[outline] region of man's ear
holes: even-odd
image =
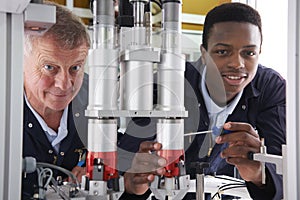
[[[202,44],[201,44],[200,48],[201,54],[201,58],[202,64],[206,65],[205,56],[205,55],[207,52],[205,48],[204,48]]]
[[[259,50],[259,54],[261,54],[262,50],[262,45],[261,45]]]

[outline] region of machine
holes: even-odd
[[[92,186],[96,180],[103,186],[115,178],[120,186],[121,184],[116,169],[117,118],[138,117],[158,117],[157,129],[160,130],[157,135],[157,140],[163,144],[163,149],[157,153],[164,157],[168,160],[167,173],[163,178],[157,177],[151,187],[154,194],[158,199],[182,199],[188,189],[189,176],[185,175],[184,164],[183,137],[183,117],[187,116],[184,106],[184,80],[185,58],[181,51],[181,1],[162,1],[162,8],[164,12],[161,37],[163,42],[160,49],[152,47],[151,41],[152,33],[151,13],[149,11],[149,0],[139,0],[119,1],[120,12],[118,18],[118,30],[114,26],[114,18],[113,1],[101,0],[94,0],[92,4],[93,10],[93,47],[90,51],[88,64],[90,77],[89,87],[89,105],[85,114],[89,118],[88,141],[88,150],[87,163],[90,194],[96,194]],[[157,64],[158,103],[155,108],[153,104],[154,64]],[[122,189],[118,187],[109,192],[111,199],[116,199]],[[100,196],[106,196],[108,191],[100,190],[96,192]]]
[[[181,30],[181,1],[161,0],[164,12],[161,35],[162,39],[162,47],[158,49],[151,47],[151,14],[144,12],[150,0],[140,0],[118,1],[128,3],[132,6],[133,16],[127,15],[119,19],[121,25],[117,29],[114,24],[113,0],[93,0],[93,7],[94,22],[93,27],[93,46],[90,52],[89,62],[90,74],[90,90],[89,105],[85,114],[89,118],[87,167],[88,169],[84,183],[80,190],[84,191],[84,197],[77,197],[72,199],[118,199],[123,190],[123,182],[117,171],[116,144],[117,122],[119,118],[134,117],[158,117],[157,129],[162,130],[158,134],[158,141],[162,143],[164,148],[159,154],[168,159],[167,174],[163,177],[157,177],[151,186],[154,195],[160,199],[182,199],[189,187],[189,177],[185,174],[184,165],[183,138],[183,121],[187,114],[184,107],[183,97],[184,65],[185,59],[181,52],[180,36]],[[0,163],[0,199],[20,199],[21,184],[22,158],[22,115],[20,115],[23,100],[22,73],[22,49],[24,27],[39,31],[45,31],[52,24],[55,11],[51,8],[46,8],[42,5],[31,5],[28,0],[17,0],[11,1],[1,0],[0,17],[0,43],[3,48],[0,55],[1,69],[0,78],[1,82],[0,93],[5,94],[0,97],[1,114],[0,119],[0,154],[4,161]],[[292,116],[288,122],[288,132],[294,134],[287,138],[287,146],[284,150],[285,164],[289,163],[290,170],[283,174],[286,181],[284,199],[299,199],[300,195],[298,190],[299,184],[298,168],[299,164],[299,135],[296,134],[299,126],[299,92],[297,88],[299,73],[299,60],[297,56],[299,51],[299,2],[295,0],[291,0],[289,10],[291,23],[290,28],[290,62],[289,85],[288,116]],[[158,106],[153,108],[153,71],[156,64],[158,68]],[[264,162],[266,157],[276,162],[282,158],[259,154],[253,158]],[[47,166],[40,163],[37,166]]]

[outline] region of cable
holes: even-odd
[[[223,192],[227,190],[239,188],[245,187],[247,186],[243,183],[244,184],[238,183],[229,183],[231,184],[226,184],[219,187],[217,192],[211,197],[212,200],[216,198],[217,197],[219,199],[221,199],[221,196]]]
[[[221,191],[227,190],[228,189],[232,189],[233,186],[233,188],[236,187],[244,187],[247,185],[243,184],[239,184],[231,183],[232,184],[227,184],[220,186],[218,190]]]
[[[38,178],[38,199],[44,199],[45,197],[45,191],[48,186],[49,185],[51,180],[53,176],[53,173],[51,169],[49,168],[37,168]]]
[[[55,169],[60,171],[64,173],[70,177],[71,177],[71,178],[74,184],[75,182],[77,188],[78,187],[80,186],[79,182],[77,178],[72,172],[68,170],[63,168],[56,165],[51,164],[47,163],[38,162],[37,165],[37,167],[46,167]]]
[[[43,168],[39,174],[38,182],[39,186],[41,186],[45,188],[49,185],[50,182],[53,175],[53,173],[51,169],[49,168]],[[44,184],[44,180],[46,177],[46,181]],[[46,174],[49,173],[48,175]]]
[[[215,175],[216,176],[212,176],[219,179],[222,179],[232,181],[239,183],[243,183],[244,185],[244,181],[242,180],[238,180],[240,179],[226,177]]]
[[[45,163],[41,162],[37,162],[36,164],[37,168],[37,171],[39,175],[39,190],[38,188],[39,194],[39,199],[44,199],[45,195],[45,190],[46,188],[49,184],[53,174],[52,170],[48,168],[50,168],[55,169],[64,173],[69,177],[72,179],[71,186],[73,188],[72,192],[73,190],[72,194],[70,193],[71,196],[75,196],[79,190],[80,186],[79,182],[75,175],[70,171],[68,170],[53,164]],[[43,177],[44,178],[47,176],[43,173],[51,171],[51,178],[49,175],[49,179],[46,180],[45,185],[42,185],[43,181]],[[56,181],[55,182],[54,180],[53,184],[59,191],[59,188]],[[60,191],[60,196],[63,197],[62,193]],[[47,167],[44,169],[42,168]],[[47,169],[49,170],[44,170]]]
[[[76,189],[80,187],[79,182],[74,174],[70,171],[61,167],[52,164],[39,162],[35,165],[37,165],[38,181],[38,198],[40,199],[44,199],[45,197],[45,191],[50,183],[50,182],[53,184],[52,187],[59,195],[61,197],[68,200],[70,199],[60,188],[58,185],[57,181],[53,178],[53,172],[50,168],[58,170],[64,173],[70,177],[72,178],[71,187],[73,188],[73,192],[69,194],[72,197],[77,194],[78,190]]]

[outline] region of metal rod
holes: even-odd
[[[207,130],[209,131],[203,131],[197,132],[187,133],[183,135],[185,136],[190,136],[194,135],[203,134],[211,133],[214,131],[212,130]]]

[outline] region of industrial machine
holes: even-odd
[[[132,6],[132,17],[124,7],[124,16],[119,18],[119,28],[114,27],[113,0],[93,0],[93,45],[91,49],[88,63],[90,70],[90,88],[89,105],[85,114],[89,119],[88,140],[87,171],[86,178],[82,185],[82,197],[65,197],[71,199],[118,199],[124,188],[122,179],[119,175],[117,169],[116,141],[117,137],[117,122],[118,118],[135,117],[159,117],[157,127],[160,131],[157,137],[158,142],[162,143],[164,148],[158,153],[167,159],[168,163],[166,168],[167,172],[164,177],[157,177],[151,185],[151,190],[158,199],[181,199],[189,188],[189,176],[185,174],[184,165],[183,136],[183,121],[187,114],[185,110],[183,101],[184,63],[185,59],[181,52],[180,36],[181,30],[181,1],[169,0],[162,0],[163,17],[162,24],[162,43],[159,49],[152,47],[151,42],[151,14],[145,11],[150,0],[137,0],[119,1],[123,7]],[[0,117],[0,155],[3,160],[0,164],[0,199],[20,199],[21,184],[22,160],[22,116],[20,112],[22,108],[23,91],[22,82],[22,49],[24,27],[45,31],[55,22],[54,12],[53,8],[42,5],[31,5],[28,0],[15,0],[11,1],[1,0],[0,17],[0,42],[2,49],[0,56],[1,69],[0,78],[1,82],[0,93],[5,94],[0,97],[1,112]],[[290,28],[290,59],[289,88],[288,93],[297,95],[288,100],[288,116],[292,116],[288,122],[288,130],[287,145],[283,152],[283,163],[289,163],[289,170],[283,172],[285,182],[284,199],[299,199],[299,167],[299,135],[296,134],[299,129],[299,110],[294,108],[299,106],[299,92],[297,88],[299,74],[299,60],[298,56],[299,49],[299,26],[299,18],[296,13],[300,10],[299,1],[291,0],[289,10],[291,23]],[[158,107],[153,107],[153,69],[157,65],[158,81]],[[266,155],[262,153],[253,157],[257,160],[266,161],[265,158],[271,158],[270,162],[281,162],[282,158]],[[49,167],[44,164],[38,162],[37,167]]]
[[[89,118],[88,136],[87,177],[90,181],[89,188],[91,195],[95,194],[93,186],[96,181],[105,188],[106,183],[117,178],[117,185],[121,185],[116,169],[117,118],[136,117],[158,117],[157,129],[161,131],[157,135],[157,140],[163,144],[163,149],[158,153],[167,159],[168,163],[165,178],[157,177],[151,187],[154,194],[158,199],[182,199],[188,189],[189,176],[185,175],[184,164],[183,137],[183,117],[187,116],[184,106],[184,80],[185,58],[181,51],[181,1],[161,1],[163,11],[162,34],[162,44],[160,49],[153,47],[151,43],[152,31],[151,14],[149,10],[149,0],[139,0],[119,1],[120,12],[118,18],[118,30],[114,25],[114,18],[113,1],[101,0],[93,0],[92,4],[93,16],[93,47],[90,51],[88,61],[90,78],[89,87],[89,104],[85,115]],[[153,104],[154,64],[157,64],[158,103],[155,108]],[[118,187],[111,190],[110,199],[116,199],[122,190]],[[100,196],[106,196],[108,191],[102,190],[95,192]]]

